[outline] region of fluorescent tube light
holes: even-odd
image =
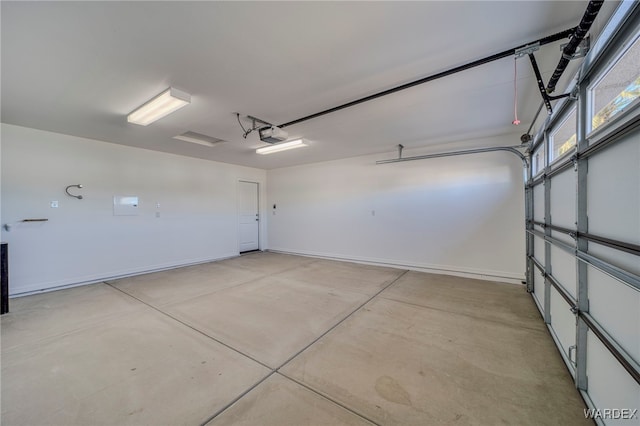
[[[145,126],[165,116],[190,103],[190,95],[186,93],[170,87],[170,88],[160,94],[135,110],[128,115],[127,120],[128,122],[140,125]]]
[[[269,154],[273,153],[307,146],[303,139],[297,139],[291,141],[275,144],[268,146],[256,149],[256,154]]]
[[[188,142],[202,145],[212,147],[218,144],[224,143],[225,141],[221,139],[216,138],[195,132],[189,131],[173,137],[173,139],[176,139]]]

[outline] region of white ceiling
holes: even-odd
[[[255,155],[255,148],[263,145],[254,132],[244,141],[234,111],[280,124],[496,53],[577,25],[588,1],[302,2],[1,2],[2,122],[171,153],[267,169],[394,150],[399,142],[410,148],[456,140],[526,131],[541,100],[527,58],[518,60],[518,79],[520,128],[513,127],[513,58],[508,58],[286,128],[290,135],[310,139],[310,147],[266,156]],[[126,123],[126,114],[171,85],[192,95],[192,104],[146,127]],[[559,42],[543,47],[536,55],[546,81],[560,57]],[[171,139],[186,131],[194,131],[228,141],[212,148]]]

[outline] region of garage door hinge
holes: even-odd
[[[577,348],[576,344],[571,346],[569,346],[568,351],[568,356],[569,360],[574,366],[576,365],[576,361],[575,361],[573,356],[572,356],[575,352]]]
[[[576,84],[570,93],[569,98],[570,99],[574,101],[576,101],[577,100],[579,96],[580,88],[579,84]]]

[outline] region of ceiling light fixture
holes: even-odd
[[[128,122],[144,126],[148,125],[165,116],[190,103],[190,96],[189,94],[170,87],[165,91],[160,94],[133,111],[127,117]]]
[[[189,131],[173,137],[175,139],[211,147],[225,142],[224,140],[202,134],[195,132]]]
[[[303,139],[298,139],[290,141],[276,144],[256,149],[256,153],[264,155],[287,150],[292,149],[308,146]]]

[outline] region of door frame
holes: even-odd
[[[262,251],[262,227],[261,198],[260,191],[261,193],[261,183],[255,180],[244,179],[240,178],[237,182],[236,188],[237,204],[237,209],[236,213],[237,221],[237,251],[239,255],[241,254],[240,247],[241,243],[240,238],[241,233],[240,230],[240,184],[245,183],[256,184],[257,207],[258,221],[258,251]]]

